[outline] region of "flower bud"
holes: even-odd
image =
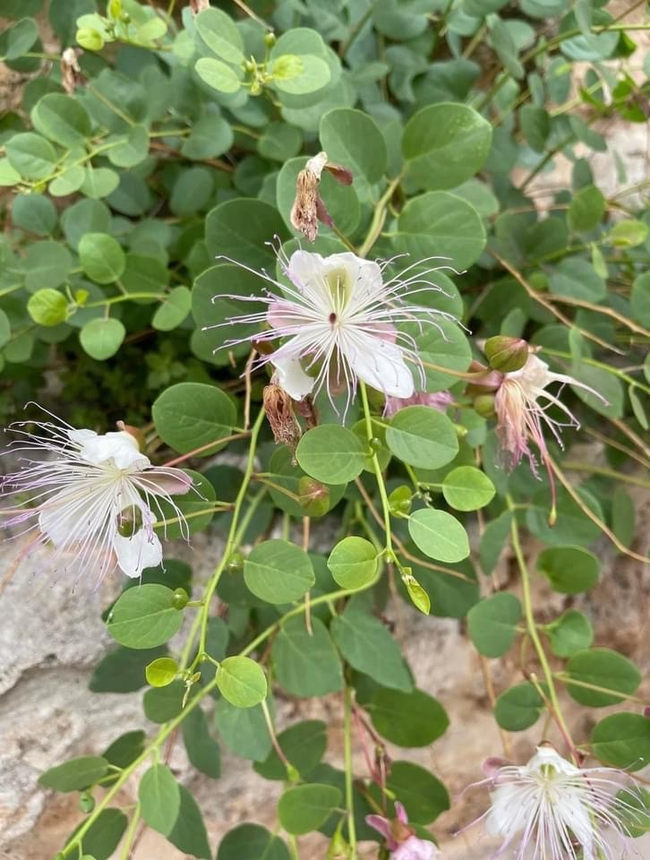
[[[185,589],[179,587],[174,591],[172,599],[172,607],[177,610],[181,610],[185,608],[189,600],[189,596],[185,590]]]
[[[244,559],[241,553],[235,552],[229,559],[226,566],[226,573],[233,575],[243,573]]]
[[[330,842],[326,856],[327,860],[347,860],[350,856],[350,847],[349,845],[339,830],[337,830],[334,834]]]
[[[100,51],[104,46],[104,40],[100,32],[92,28],[79,28],[76,33],[76,40],[81,47],[87,50],[94,51]]]
[[[330,493],[328,488],[316,480],[308,476],[303,476],[299,482],[298,490],[300,499],[300,503],[304,510],[306,515],[311,516],[322,516],[329,510],[330,504]]]
[[[407,485],[401,485],[391,492],[389,496],[389,507],[392,514],[398,516],[406,516],[410,513],[412,501],[412,491]]]
[[[275,44],[277,40],[275,34],[272,32],[267,32],[264,36],[264,42],[267,47],[272,48]]]
[[[495,417],[495,399],[494,395],[488,394],[480,395],[474,398],[473,405],[474,410],[482,417],[487,419]]]
[[[523,339],[504,336],[495,336],[486,341],[484,349],[487,358],[492,369],[505,373],[515,372],[523,368],[528,360],[529,350],[528,343]]]
[[[109,0],[107,7],[107,12],[110,17],[115,20],[119,19],[123,11],[122,6],[122,0]]]
[[[145,443],[144,434],[139,428],[126,424],[121,420],[116,422],[119,431],[128,433],[131,436],[136,440],[139,450],[144,452]]]
[[[90,813],[94,810],[95,806],[95,799],[89,791],[85,791],[80,794],[79,801],[79,807],[82,812],[86,814]]]

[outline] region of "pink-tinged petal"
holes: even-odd
[[[113,540],[113,546],[117,559],[118,564],[123,573],[131,578],[136,578],[140,577],[144,569],[159,566],[163,558],[162,546],[159,537],[143,526],[132,537],[124,537],[117,532]]]
[[[160,467],[153,467],[146,470],[145,477],[146,481],[147,491],[159,495],[182,495],[187,493],[191,488],[193,484],[192,478],[180,469]]]
[[[486,758],[480,767],[487,778],[493,778],[497,776],[498,772],[501,768],[511,764],[509,761],[501,757],[495,756]]]
[[[296,303],[283,300],[278,300],[271,303],[268,308],[266,316],[269,326],[274,329],[282,329],[296,325]]]
[[[414,389],[413,376],[404,359],[402,350],[393,343],[357,331],[354,336],[347,339],[344,345],[344,354],[352,370],[359,379],[388,396],[407,398],[413,395]]]
[[[295,358],[283,358],[279,359],[271,359],[273,365],[275,369],[274,379],[279,386],[295,400],[300,401],[311,392],[314,386],[315,380],[304,371],[299,360]]]
[[[406,825],[408,822],[408,817],[404,806],[401,802],[397,801],[395,804],[395,810],[397,819]]]
[[[389,820],[381,815],[371,814],[365,817],[365,820],[368,825],[377,831],[388,841],[394,841],[392,835],[391,825]]]
[[[391,860],[434,860],[439,851],[436,846],[432,841],[421,839],[415,836],[411,836],[404,842],[400,844],[398,848],[391,853]]]

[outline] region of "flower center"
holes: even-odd
[[[338,318],[336,313],[332,312],[329,316],[329,321],[332,326],[336,323]]]

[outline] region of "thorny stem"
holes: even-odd
[[[511,532],[513,548],[520,572],[522,588],[522,597],[528,635],[532,642],[536,652],[548,687],[550,702],[552,706],[552,714],[568,746],[575,763],[580,765],[580,759],[561,711],[554,682],[553,674],[549,665],[538,631],[534,616],[531,593],[529,572],[520,543],[519,532],[516,517],[513,513],[511,528]],[[507,500],[508,507],[512,510],[512,499],[508,495]]]
[[[348,832],[348,837],[350,849],[350,860],[357,860],[357,842],[354,815],[352,748],[351,740],[352,728],[351,724],[352,702],[352,687],[346,682],[344,694],[344,751],[345,773],[345,798],[347,814]]]

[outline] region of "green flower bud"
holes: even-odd
[[[107,13],[110,18],[117,20],[120,16],[122,12],[122,0],[109,0],[107,7]]]
[[[92,28],[80,28],[76,34],[76,40],[81,47],[90,51],[100,51],[104,46],[104,40],[100,32]]]
[[[406,516],[410,513],[412,501],[412,491],[408,486],[404,485],[398,487],[389,494],[389,505],[391,513],[397,516]]]
[[[327,860],[346,860],[351,856],[349,845],[339,830],[337,830],[334,834],[330,842],[326,856]]]
[[[230,557],[226,566],[226,572],[231,575],[240,574],[243,572],[244,560],[243,556],[239,553],[232,553],[234,554]]]
[[[267,47],[272,48],[276,43],[276,35],[272,32],[267,32],[264,36],[264,42]]]
[[[495,336],[487,340],[484,348],[485,354],[488,359],[491,368],[502,373],[509,373],[517,371],[524,367],[528,359],[529,351],[528,343],[523,339],[504,336]]]
[[[89,791],[85,791],[80,794],[79,801],[79,807],[82,812],[86,814],[90,813],[94,810],[95,806],[95,799]]]
[[[188,602],[189,596],[185,589],[181,588],[176,588],[173,594],[172,601],[172,607],[175,609],[180,610],[184,609]]]
[[[486,419],[495,417],[495,410],[494,406],[495,400],[494,396],[490,394],[482,395],[475,398],[473,402],[473,408],[479,415]]]
[[[301,505],[307,516],[322,516],[329,510],[330,504],[330,493],[328,488],[318,481],[308,476],[303,476],[299,482],[298,491]]]
[[[369,444],[370,450],[371,448],[372,453],[376,453],[382,449],[383,445],[382,441],[377,437],[375,437],[370,440]]]

